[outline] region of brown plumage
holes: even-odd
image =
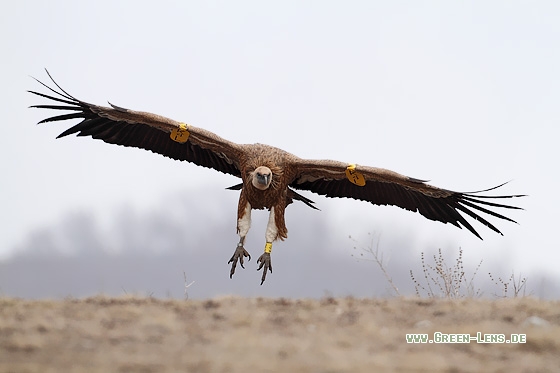
[[[61,133],[58,138],[76,133],[80,136],[89,136],[109,143],[145,149],[175,159],[189,162],[242,178],[242,183],[227,189],[241,190],[238,208],[237,232],[241,238],[231,260],[230,278],[234,273],[238,262],[243,268],[243,257],[251,258],[244,246],[245,237],[250,227],[251,209],[269,209],[270,213],[265,236],[266,240],[265,251],[257,261],[263,269],[261,285],[264,281],[268,270],[272,271],[270,253],[273,241],[287,238],[287,230],[284,219],[285,208],[295,200],[314,208],[312,201],[297,193],[292,189],[306,190],[329,197],[345,197],[367,201],[376,205],[393,205],[412,211],[416,211],[428,219],[466,228],[476,236],[482,238],[462,214],[469,216],[497,233],[501,233],[496,227],[481,216],[481,212],[497,218],[514,222],[513,220],[488,208],[520,209],[517,207],[489,201],[518,197],[522,195],[487,196],[479,193],[495,189],[499,186],[479,192],[467,193],[456,192],[431,186],[424,181],[412,178],[384,169],[344,163],[330,160],[305,160],[275,147],[259,144],[237,144],[224,139],[209,131],[154,114],[129,110],[110,104],[111,107],[102,107],[76,99],[61,88],[48,74],[60,92],[38,81],[57,96],[53,96],[33,91],[28,92],[58,102],[57,104],[31,106],[37,108],[71,111],[70,113],[54,116],[43,120],[39,123],[76,119],[83,120]]]

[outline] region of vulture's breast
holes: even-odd
[[[286,191],[278,190],[270,188],[266,190],[260,190],[251,185],[245,185],[244,187],[247,199],[253,209],[269,209],[274,206],[284,203],[285,205],[285,199]]]

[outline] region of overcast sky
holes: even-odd
[[[514,202],[526,210],[507,213],[520,224],[492,220],[504,234],[503,238],[479,224],[475,226],[485,241],[481,241],[466,231],[424,219],[419,214],[347,200],[331,200],[308,193],[322,211],[296,210],[312,219],[323,213],[335,238],[366,237],[368,232],[381,233],[388,243],[405,236],[416,251],[461,246],[474,261],[497,257],[517,272],[537,270],[556,274],[560,250],[557,236],[560,181],[559,163],[560,77],[560,3],[556,1],[507,1],[463,2],[335,1],[222,1],[94,1],[23,1],[2,3],[0,15],[0,38],[3,51],[1,75],[2,123],[0,127],[0,166],[2,173],[0,200],[0,258],[9,258],[34,231],[58,224],[73,213],[87,211],[108,229],[124,205],[142,212],[173,201],[179,193],[210,200],[219,194],[230,194],[225,204],[194,212],[201,229],[191,229],[194,242],[209,231],[217,214],[231,219],[231,248],[223,248],[225,258],[231,254],[237,240],[235,233],[237,194],[223,189],[238,182],[236,178],[136,149],[124,148],[85,138],[54,138],[72,123],[34,124],[53,113],[27,107],[46,102],[25,92],[43,89],[30,76],[48,83],[45,66],[64,89],[81,100],[100,104],[111,103],[137,110],[149,111],[202,127],[238,143],[268,143],[305,158],[324,158],[386,168],[453,190],[475,191],[513,180],[498,193],[531,195]],[[250,231],[251,252],[260,252],[264,243],[264,229]],[[302,245],[290,238],[284,245]],[[254,218],[266,220],[264,213]]]

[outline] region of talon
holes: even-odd
[[[249,253],[245,250],[242,244],[238,244],[238,245],[233,255],[229,261],[228,260],[228,264],[232,264],[230,272],[230,280],[235,272],[238,260],[242,268],[244,269],[244,257],[248,257],[248,261],[250,261],[251,257]]]
[[[261,286],[263,284],[266,278],[267,272],[269,269],[272,274],[272,267],[270,253],[265,252],[258,258],[257,263],[258,264],[260,263],[259,268],[258,266],[257,270],[263,269],[263,272],[261,280]]]

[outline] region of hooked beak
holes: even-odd
[[[265,174],[257,173],[257,179],[258,183],[263,185],[264,186],[268,186],[270,178],[270,174]]]

